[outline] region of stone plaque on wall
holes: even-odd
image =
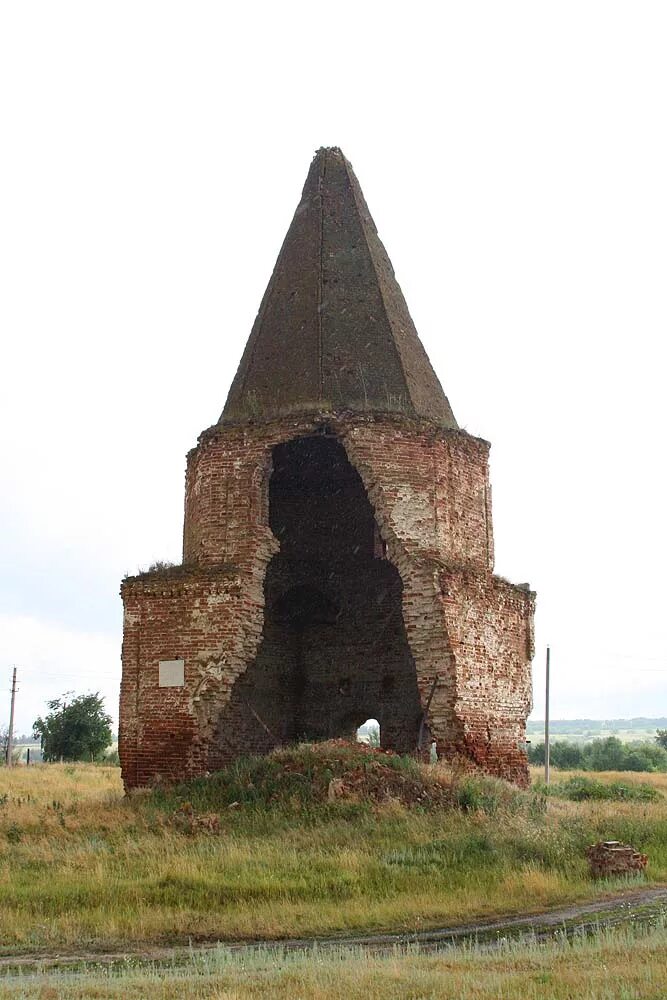
[[[184,686],[184,660],[179,659],[175,660],[167,660],[159,662],[159,687],[180,687]]]

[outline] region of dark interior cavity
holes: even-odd
[[[269,523],[281,547],[269,564],[266,574],[264,632],[256,658],[237,682],[219,721],[217,742],[221,761],[241,752],[260,753],[284,743],[345,737],[354,739],[358,727],[371,717],[379,721],[382,747],[408,753],[416,748],[422,712],[414,662],[408,645],[402,613],[402,583],[396,568],[388,561],[372,509],[361,480],[340,442],[326,434],[299,438],[274,448],[269,490]]]

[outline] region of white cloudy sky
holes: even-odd
[[[66,690],[101,690],[116,714],[121,624],[119,578],[157,558],[180,559],[184,454],[218,416],[314,151],[319,145],[340,145],[353,163],[428,351],[462,426],[491,440],[498,572],[538,589],[535,715],[541,716],[544,646],[552,643],[554,717],[667,715],[664,492],[664,359],[667,246],[667,9],[662,2],[423,2],[251,3],[8,1],[0,6],[0,329],[2,348],[0,407],[0,725],[6,718],[11,664],[19,666],[18,730],[26,731],[47,700]]]

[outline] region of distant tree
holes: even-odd
[[[622,770],[641,772],[653,771],[654,767],[649,758],[640,750],[635,750],[629,749],[624,758]]]
[[[368,745],[372,747],[380,747],[380,731],[378,726],[373,726],[368,729]]]
[[[667,771],[667,749],[663,749],[661,746],[654,743],[644,742],[632,744],[633,749],[639,750],[642,755],[650,765],[649,769],[660,771]]]
[[[2,726],[0,729],[0,765],[4,765],[8,763],[9,734],[9,730],[7,726]],[[18,763],[21,758],[21,751],[17,746],[17,742],[21,742],[21,738],[15,735],[12,742],[13,749],[12,752],[12,764]]]
[[[48,761],[57,761],[96,760],[112,742],[111,718],[104,710],[103,700],[99,693],[77,696],[68,701],[68,694],[48,702],[49,714],[44,718],[38,718],[33,725],[33,735],[41,741],[43,760]]]
[[[655,737],[655,741],[659,746],[665,750],[667,750],[667,729],[658,729]]]
[[[576,743],[565,741],[556,741],[550,751],[550,759],[554,766],[563,769],[577,769],[582,767],[583,763],[583,757],[581,747]]]
[[[614,770],[625,770],[625,759],[627,754],[626,746],[616,737],[610,736],[603,739],[597,739],[585,746],[583,755],[585,767],[591,770],[599,771]]]
[[[550,744],[550,762],[552,766],[564,769],[575,769],[583,767],[582,752],[579,745],[565,740],[559,740]],[[528,758],[530,763],[536,765],[543,765],[545,761],[545,744],[541,742],[528,748]]]
[[[604,739],[597,739],[582,745],[562,740],[553,742],[550,748],[550,761],[553,766],[564,770],[579,769],[591,771],[667,771],[667,751],[654,743],[642,742],[624,743],[612,736]],[[545,757],[544,743],[539,743],[528,747],[528,757],[531,764],[543,766]]]

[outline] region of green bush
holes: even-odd
[[[552,765],[564,769],[580,769],[583,765],[582,749],[578,744],[560,740],[550,745],[550,760]],[[543,765],[545,760],[545,748],[544,743],[539,743],[529,747],[528,754],[529,762],[538,765]]]
[[[40,717],[33,723],[33,735],[40,739],[43,759],[47,762],[60,761],[93,761],[100,758],[112,741],[111,718],[104,710],[104,701],[101,695],[97,693],[77,696],[68,701],[69,694],[47,702],[50,712],[44,719]]]
[[[482,775],[471,775],[460,779],[453,787],[453,805],[464,811],[482,811],[491,815],[501,810],[507,812],[514,813],[524,808],[524,806],[532,804],[532,797],[506,782]]]

